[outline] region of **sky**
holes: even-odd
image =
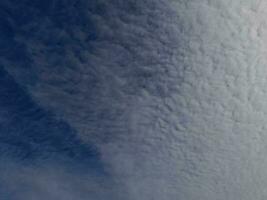
[[[0,0],[0,200],[108,200],[237,200],[266,199],[267,171],[266,146],[267,114],[267,69],[266,64],[267,4],[260,0],[79,0]]]

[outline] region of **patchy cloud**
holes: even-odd
[[[132,0],[104,1],[99,0],[85,1],[56,0],[41,4],[34,1],[30,3],[26,1],[1,1],[1,29],[5,30],[0,39],[3,46],[0,62],[5,69],[27,93],[36,105],[52,114],[53,122],[62,121],[74,131],[70,140],[75,143],[65,147],[80,152],[80,145],[90,149],[93,145],[100,157],[93,157],[108,176],[104,181],[106,186],[113,185],[108,181],[114,181],[117,187],[110,189],[117,195],[115,199],[143,200],[152,199],[170,200],[175,199],[264,199],[266,182],[265,136],[266,124],[266,46],[266,14],[264,1],[240,0],[233,1],[157,0],[136,1]],[[94,181],[84,182],[75,172],[68,176],[63,170],[63,175],[53,171],[30,168],[25,174],[41,173],[40,178],[24,179],[20,180],[33,183],[40,188],[34,193],[24,195],[37,195],[51,191],[52,183],[63,182],[63,187],[55,187],[51,198],[67,199],[63,195],[76,199],[88,199],[87,185],[99,185]],[[54,147],[63,157],[72,160],[71,166],[77,167],[73,162],[77,157],[70,157],[61,152],[60,146]],[[105,196],[110,192],[101,190],[102,186],[92,186],[97,193]],[[48,173],[52,181],[41,181]],[[62,145],[70,144],[68,139]],[[92,163],[85,165],[92,168]]]

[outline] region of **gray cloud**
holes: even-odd
[[[49,8],[49,14],[38,14],[42,17],[26,21],[18,28],[13,40],[21,46],[30,64],[26,70],[20,68],[18,62],[9,59],[8,54],[0,60],[20,84],[27,88],[37,103],[56,114],[57,118],[63,119],[78,132],[79,137],[85,142],[91,141],[99,148],[105,168],[119,186],[123,185],[124,198],[131,200],[159,199],[163,200],[186,199],[231,199],[255,199],[260,200],[265,198],[266,174],[265,144],[266,118],[266,69],[265,42],[266,28],[264,2],[248,0],[222,1],[167,0],[123,1],[73,1],[54,1]],[[74,198],[82,194],[82,200],[87,198],[82,183],[78,185],[75,192],[61,193]],[[52,185],[40,182],[38,178],[37,183],[44,190]],[[63,188],[58,188],[54,195],[60,194]],[[57,180],[65,182],[65,179],[59,176]],[[76,186],[76,175],[72,183]],[[30,74],[35,77],[29,81]]]
[[[76,200],[95,199],[116,199],[121,192],[114,187],[115,182],[109,181],[103,176],[99,176],[91,172],[91,173],[84,171],[72,169],[72,170],[65,168],[67,166],[55,164],[50,162],[43,166],[27,166],[12,162],[8,162],[4,161],[0,169],[1,191],[2,199],[7,200],[27,200],[31,199],[50,200],[62,199],[71,200],[78,199]]]

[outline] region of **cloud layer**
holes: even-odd
[[[70,175],[66,172],[59,174],[52,161],[46,165],[47,169],[28,167],[25,173],[34,178],[35,173],[40,174],[38,179],[27,181],[23,176],[21,180],[35,184],[41,189],[33,189],[33,199],[47,190],[51,191],[51,183],[63,182],[63,188],[55,187],[52,199],[65,199],[64,194],[70,199],[91,199],[96,197],[91,195],[103,195],[97,199],[107,199],[106,195],[114,194],[114,199],[145,200],[155,199],[166,200],[186,199],[190,200],[203,199],[232,200],[236,199],[259,200],[266,198],[266,138],[265,134],[267,121],[266,114],[266,38],[266,6],[263,1],[181,0],[117,0],[103,1],[99,0],[85,1],[52,0],[42,4],[37,1],[28,2],[24,0],[19,2],[13,1],[1,1],[1,29],[5,30],[0,38],[3,47],[0,63],[4,68],[31,98],[35,105],[52,114],[53,122],[63,121],[69,129],[66,134],[70,139],[55,147],[59,157],[71,160],[70,166],[74,168]],[[64,155],[63,148],[72,149],[85,156],[90,155],[93,161],[100,164],[96,167],[90,163],[78,160],[90,169],[85,177],[93,176],[97,167],[104,177],[101,181],[108,189],[103,191],[97,180],[82,181],[77,164],[77,156]],[[95,148],[96,156],[82,150],[83,146],[87,149]],[[48,183],[44,180],[47,175],[52,178]],[[11,188],[12,184],[7,184],[6,188]]]

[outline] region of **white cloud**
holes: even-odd
[[[259,5],[260,1],[221,1],[170,0],[165,2],[156,0],[136,1],[104,1],[98,8],[107,8],[103,13],[83,12],[80,17],[92,20],[91,27],[71,23],[58,30],[52,18],[42,24],[42,29],[27,40],[26,47],[38,74],[37,84],[28,87],[36,99],[44,107],[51,110],[78,130],[82,139],[94,141],[100,149],[107,169],[118,182],[126,187],[125,192],[128,200],[216,199],[220,200],[251,199],[261,200],[266,198],[265,188],[267,183],[266,162],[266,101],[266,41],[265,12]],[[90,41],[86,36],[87,32],[91,32],[90,28],[95,28],[96,40]],[[59,41],[63,40],[63,44],[57,47],[47,44],[45,39]],[[20,34],[17,41],[24,42],[25,38]],[[70,7],[71,11],[76,12],[75,8]],[[85,3],[85,9],[91,7]]]

